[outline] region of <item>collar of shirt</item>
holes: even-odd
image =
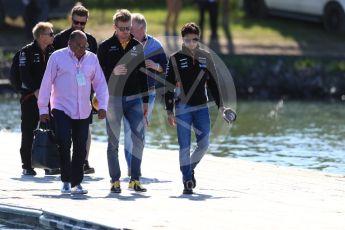
[[[121,42],[120,40],[120,43],[121,45],[124,50],[125,50],[130,40],[129,38],[129,40]]]
[[[80,60],[76,57],[75,53],[71,50],[69,46],[67,47],[68,51],[68,52],[73,61],[75,61],[77,63],[81,63],[85,58],[85,57],[89,54],[87,53],[91,51],[85,50],[85,54],[80,58]]]
[[[67,49],[69,54],[73,59],[77,59],[77,58],[74,53],[68,45]]]

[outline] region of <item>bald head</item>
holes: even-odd
[[[74,53],[77,58],[79,59],[85,54],[85,50],[88,48],[87,37],[85,33],[79,30],[76,30],[72,32],[69,39],[68,44],[70,48]]]
[[[76,30],[72,32],[69,38],[70,42],[72,40],[78,40],[83,39],[87,40],[87,36],[86,35],[83,31],[79,30]]]

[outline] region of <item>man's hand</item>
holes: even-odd
[[[161,72],[162,70],[159,64],[154,62],[155,61],[153,61],[149,59],[148,59],[146,60],[145,61],[145,67],[148,68],[152,69],[158,72]]]
[[[147,126],[149,126],[148,117],[148,103],[143,103],[143,109],[145,124]]]
[[[49,114],[43,114],[41,115],[40,116],[40,122],[44,123],[49,121],[50,119]]]
[[[143,110],[144,116],[147,116],[148,114],[148,103],[143,103]]]
[[[103,109],[102,109],[98,110],[97,114],[98,112],[98,117],[99,119],[103,119],[106,118],[106,111]]]
[[[168,121],[169,125],[173,127],[176,126],[176,116],[175,118],[174,114],[168,114]]]
[[[120,75],[126,75],[127,73],[127,66],[126,68],[125,64],[119,64],[121,65],[117,65],[113,70],[113,74],[117,76]]]
[[[220,108],[219,106],[219,111],[222,115],[223,113],[226,108],[222,106]]]

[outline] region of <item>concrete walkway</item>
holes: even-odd
[[[0,170],[1,185],[0,194],[0,203],[4,205],[18,206],[31,209],[40,215],[39,219],[43,224],[49,216],[63,222],[69,221],[69,226],[91,228],[166,229],[249,229],[257,230],[280,229],[293,230],[308,229],[345,230],[345,178],[339,175],[325,174],[320,172],[282,167],[233,159],[206,156],[196,171],[197,187],[194,195],[182,195],[182,186],[178,163],[178,151],[170,151],[145,149],[142,167],[143,181],[149,192],[140,194],[132,192],[127,189],[128,179],[124,174],[122,181],[122,193],[118,195],[109,193],[110,188],[106,156],[106,144],[93,142],[91,151],[90,162],[97,172],[84,178],[84,186],[90,191],[86,196],[72,197],[60,194],[61,181],[59,176],[44,176],[43,170],[37,169],[38,175],[34,177],[22,177],[19,152],[20,140],[20,134],[0,132],[0,159],[2,163]],[[123,154],[120,154],[121,166],[123,170],[123,174],[127,173],[124,160]],[[62,224],[53,228],[64,228]]]

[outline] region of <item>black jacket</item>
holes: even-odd
[[[123,49],[120,42],[115,34],[108,39],[104,41],[99,45],[98,54],[98,58],[109,86],[109,94],[113,96],[128,96],[142,94],[144,103],[148,103],[148,96],[144,96],[148,89],[148,81],[147,76],[144,71],[145,71],[144,55],[142,43],[138,42],[131,34],[131,38],[125,49]],[[125,64],[128,70],[127,75],[123,76],[114,76],[112,73],[113,69],[120,64]]]
[[[61,31],[61,32],[55,35],[53,45],[55,49],[56,50],[64,48],[68,46],[68,41],[71,34],[74,30],[73,28],[69,28],[69,29]],[[97,54],[97,42],[96,40],[91,34],[84,32],[85,33],[87,37],[87,41],[89,45],[90,46],[86,49],[96,54]]]
[[[49,45],[43,53],[38,45],[37,40],[23,47],[20,51],[19,58],[19,67],[18,65],[22,85],[20,90],[21,94],[26,95],[32,93],[36,90],[40,88],[41,83],[46,67],[50,55],[54,52],[54,48]]]
[[[175,53],[170,56],[166,74],[166,81],[167,79],[165,98],[166,110],[169,112],[173,112],[174,104],[179,102],[193,106],[202,105],[207,103],[207,96],[205,88],[207,85],[218,107],[221,105],[218,87],[218,80],[215,65],[209,52],[199,48],[196,49],[194,56],[184,45],[181,50]],[[180,89],[181,93],[177,99],[174,92],[178,84],[181,84]]]

